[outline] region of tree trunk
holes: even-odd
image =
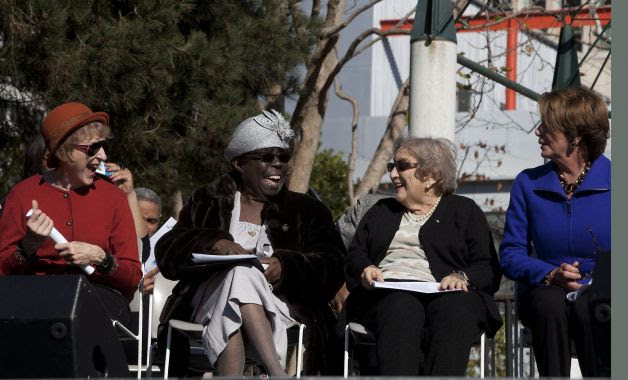
[[[338,61],[335,47],[340,36],[336,33],[331,35],[320,37],[308,63],[307,72],[301,93],[291,121],[292,126],[296,132],[298,140],[296,144],[293,159],[292,172],[289,185],[290,190],[298,192],[305,193],[308,189],[313,164],[318,148],[321,133],[322,123],[324,118],[328,100],[328,92],[330,85],[329,77]],[[327,15],[324,28],[331,27],[341,22],[344,9],[345,0],[330,0],[328,4]]]
[[[356,98],[343,91],[338,77],[336,77],[334,81],[336,94],[339,98],[348,102],[351,104],[353,112],[351,126],[351,148],[348,161],[348,166],[346,178],[347,182],[347,195],[349,206],[355,205],[357,201],[354,194],[353,176],[357,157],[357,149],[358,139],[357,130],[360,110],[359,109],[359,104]]]

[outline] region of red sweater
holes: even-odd
[[[52,219],[56,228],[69,241],[77,241],[97,245],[115,257],[119,267],[108,274],[102,274],[97,271],[87,277],[90,281],[112,287],[130,298],[136,289],[142,276],[138,254],[138,246],[133,218],[125,195],[120,189],[103,179],[96,178],[92,185],[69,191],[59,189],[43,181],[41,175],[34,175],[14,186],[5,200],[4,209],[0,218],[0,275],[25,274],[70,274],[83,273],[79,267],[67,263],[54,248],[54,243],[50,238],[36,251],[36,260],[20,263],[15,254],[18,243],[24,238],[26,231],[26,214],[31,207],[32,200],[37,200],[41,210]]]

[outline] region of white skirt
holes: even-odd
[[[213,367],[220,353],[224,350],[230,336],[242,326],[242,319],[240,309],[240,304],[257,304],[263,306],[270,323],[274,343],[280,363],[284,368],[286,363],[287,337],[286,329],[298,323],[291,317],[288,305],[271,291],[269,285],[261,271],[252,266],[240,265],[215,275],[202,283],[197,290],[192,301],[192,305],[195,309],[192,321],[205,326],[202,337],[204,349]],[[253,349],[247,347],[247,357],[254,359],[259,358]]]

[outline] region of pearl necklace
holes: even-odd
[[[574,193],[582,182],[583,182],[584,178],[590,169],[592,163],[587,162],[583,170],[579,175],[574,183],[568,183],[565,178],[563,173],[557,170],[559,180],[566,194],[570,194]]]
[[[442,197],[440,195],[432,207],[427,213],[420,215],[416,215],[411,211],[409,210],[407,214],[408,216],[413,222],[418,223],[422,222],[428,219],[434,212],[440,201]]]

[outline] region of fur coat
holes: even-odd
[[[330,301],[344,281],[344,260],[345,252],[342,241],[336,230],[329,210],[320,202],[306,195],[289,191],[284,187],[273,202],[267,202],[262,211],[262,220],[267,226],[267,234],[274,251],[273,256],[280,260],[282,267],[282,277],[274,287],[274,293],[284,296],[306,327],[310,334],[306,352],[304,372],[309,375],[330,373],[330,366],[325,345],[333,332],[334,317],[329,306]],[[199,271],[191,265],[191,253],[210,251],[214,244],[221,239],[234,240],[228,232],[234,203],[234,195],[238,188],[235,175],[230,173],[207,185],[198,188],[194,191],[181,211],[178,221],[174,228],[160,239],[155,248],[155,253],[160,270],[166,278],[179,281],[163,310],[160,321],[163,326],[170,318],[188,320],[192,312],[190,302],[199,284],[220,269]]]

